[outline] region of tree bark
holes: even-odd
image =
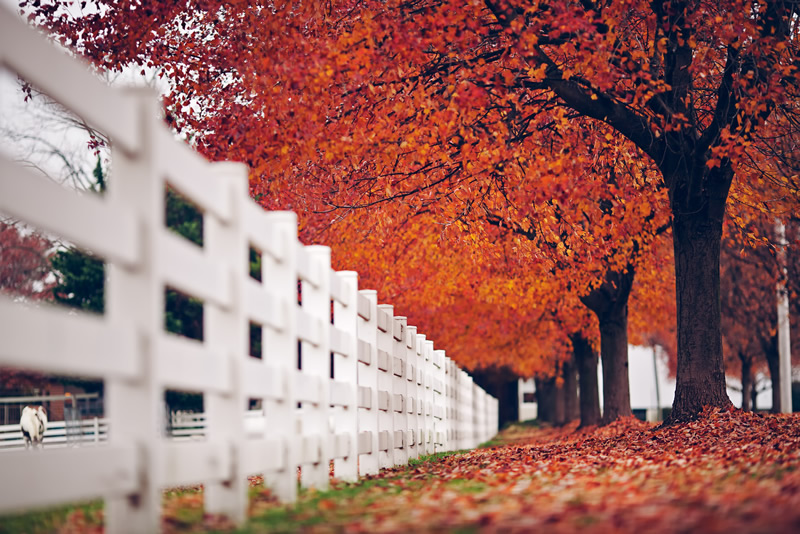
[[[606,425],[621,417],[631,416],[629,376],[628,369],[627,314],[627,304],[634,276],[633,269],[630,265],[624,273],[608,271],[603,283],[586,296],[581,297],[581,301],[597,316],[600,325],[601,345],[601,355],[603,366],[603,388],[604,404],[601,424]]]
[[[579,418],[580,414],[579,402],[577,370],[574,355],[569,360],[564,362],[562,372],[564,382],[563,387],[565,418],[567,423]]]
[[[555,378],[535,378],[538,415],[538,420],[542,422],[554,424],[556,419],[555,414]]]
[[[518,376],[508,367],[491,366],[486,368],[472,370],[473,381],[498,400],[498,414],[500,427],[510,422],[515,422],[519,420],[519,407]]]
[[[725,198],[728,193],[726,189],[715,193],[723,198],[708,199],[704,202],[694,199],[699,206],[696,210],[675,208],[679,200],[673,197],[673,240],[675,255],[678,343],[676,389],[672,412],[664,423],[669,424],[696,419],[705,406],[727,409],[733,406],[726,391],[721,334],[719,261]]]
[[[780,375],[780,357],[778,347],[777,334],[767,341],[762,343],[770,374],[770,378],[772,386],[772,404],[771,413],[780,413],[781,384]]]
[[[553,424],[556,426],[564,426],[567,422],[565,407],[566,407],[565,398],[565,390],[563,382],[559,385],[558,380],[554,379],[553,384]]]
[[[593,351],[589,341],[580,334],[574,334],[570,336],[579,377],[579,396],[580,428],[601,424],[601,414],[599,402],[598,373],[597,374],[598,359],[597,354]]]
[[[741,362],[742,404],[742,411],[751,411],[753,410],[751,402],[754,385],[753,386],[752,365],[752,357],[746,355],[740,351],[738,355]]]
[[[631,416],[628,363],[627,322],[627,307],[623,310],[617,310],[613,313],[606,314],[600,321],[601,341],[601,355],[603,363],[604,405],[602,421],[604,425],[612,422],[621,417]]]

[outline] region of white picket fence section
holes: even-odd
[[[112,140],[112,176],[104,198],[67,190],[12,161],[0,157],[0,211],[58,235],[106,259],[106,315],[99,317],[0,298],[0,365],[104,379],[108,440],[98,445],[0,453],[0,474],[14,484],[0,484],[0,513],[94,498],[105,499],[107,532],[159,532],[162,489],[203,482],[206,512],[224,514],[241,524],[247,511],[247,475],[260,474],[282,500],[296,499],[298,466],[303,487],[327,488],[330,461],[334,462],[335,476],[348,481],[432,452],[474,447],[497,432],[497,402],[474,386],[470,377],[389,306],[378,305],[375,291],[359,290],[356,272],[332,272],[328,247],[299,245],[295,213],[265,212],[248,197],[248,170],[239,163],[209,163],[176,139],[161,121],[157,95],[145,90],[114,91],[95,79],[81,62],[64,55],[5,8],[0,8],[0,66],[31,82]],[[204,439],[179,441],[164,438],[162,404],[166,388],[204,393]],[[192,340],[164,332],[165,286],[204,301],[204,340]],[[204,216],[204,247],[196,246],[164,227],[164,200],[167,183],[198,206]],[[243,411],[249,398],[263,399],[263,428],[246,432]],[[249,323],[262,325],[263,359],[248,357]],[[249,276],[249,247],[262,252],[262,283]],[[298,305],[298,280],[303,301]]]

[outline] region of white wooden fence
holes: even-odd
[[[166,487],[203,482],[206,511],[244,521],[247,505],[247,474],[261,474],[280,498],[290,501],[296,498],[298,466],[303,486],[327,487],[330,461],[334,461],[335,476],[348,481],[432,452],[472,447],[496,434],[498,405],[426,337],[393,313],[392,306],[378,305],[376,292],[358,289],[356,272],[332,272],[328,247],[299,245],[295,213],[265,212],[248,198],[248,171],[242,164],[207,162],[182,143],[161,123],[157,97],[151,91],[113,91],[89,74],[85,65],[60,53],[15,16],[0,7],[0,64],[54,98],[112,140],[112,172],[107,193],[102,198],[68,190],[0,156],[0,210],[95,253],[107,262],[106,313],[100,317],[19,303],[0,297],[0,364],[45,372],[86,376],[104,380],[109,441],[98,446],[0,453],[0,474],[14,484],[0,484],[0,513],[91,498],[105,498],[108,532],[155,532],[160,529],[161,491]],[[164,389],[202,392],[206,414],[204,441],[170,441],[162,435]],[[164,293],[167,286],[204,301],[204,341],[188,339],[164,332]],[[167,183],[198,206],[204,214],[204,247],[198,247],[164,227],[164,199]],[[246,434],[242,413],[249,398],[263,399],[264,431]],[[263,359],[248,357],[249,323],[263,326]],[[262,252],[262,284],[249,276],[249,247]],[[303,302],[298,305],[298,280]]]

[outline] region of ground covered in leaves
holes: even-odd
[[[497,531],[598,532],[800,532],[800,417],[714,411],[694,423],[663,428],[628,418],[603,428],[576,429],[576,423],[560,429],[518,425],[507,429],[486,448],[427,459],[409,467],[388,470],[354,484],[335,483],[329,492],[303,491],[296,505],[280,505],[254,478],[251,499],[250,522],[238,532],[403,532],[407,531],[468,532]],[[164,529],[169,532],[232,531],[223,520],[203,515],[201,489],[165,493]],[[69,514],[60,528],[60,532],[85,532],[102,522],[102,509],[78,510]]]

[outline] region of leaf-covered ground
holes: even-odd
[[[690,424],[661,428],[630,418],[604,428],[577,430],[574,424],[561,429],[514,426],[501,433],[494,445],[482,449],[427,459],[411,466],[386,471],[355,484],[334,483],[334,489],[325,492],[303,491],[297,505],[279,505],[256,479],[252,480],[250,522],[239,532],[401,532],[410,531],[465,532],[652,532],[800,532],[800,417],[732,412],[708,411],[702,419]],[[200,489],[165,493],[164,528],[169,532],[231,531],[224,520],[203,515]],[[102,520],[102,511],[97,508],[73,512],[61,526],[60,532],[93,532]]]

